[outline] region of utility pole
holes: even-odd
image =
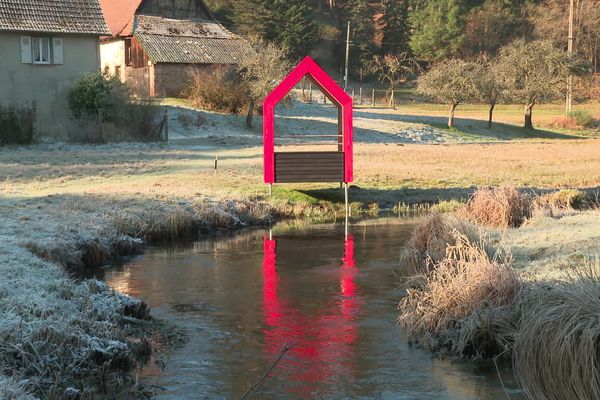
[[[573,35],[574,13],[574,0],[570,0],[569,13],[568,39],[568,47],[567,51],[569,56],[572,56],[573,52],[574,37]],[[572,109],[572,77],[571,73],[568,77],[567,84],[566,110],[566,115],[568,116]]]
[[[348,83],[349,60],[350,42],[350,33],[351,25],[349,20],[348,22],[347,31],[346,44],[345,65],[344,87],[344,89],[347,93]]]

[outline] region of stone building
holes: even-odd
[[[194,71],[213,68],[217,66],[237,64],[245,57],[252,53],[253,49],[247,41],[229,31],[218,22],[202,0],[99,0],[112,35],[101,40],[101,64],[105,72],[119,76],[122,81],[129,81],[135,90],[154,96],[179,96],[189,80],[190,73]]]

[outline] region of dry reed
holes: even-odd
[[[482,245],[471,242],[467,237],[455,232],[455,245],[447,247],[446,256],[426,277],[422,288],[408,289],[399,306],[401,312],[399,320],[407,329],[410,337],[424,347],[433,351],[447,351],[456,356],[491,357],[506,350],[512,334],[512,322],[513,318],[511,307],[520,288],[519,278],[506,261],[490,258]]]
[[[521,316],[515,342],[513,363],[516,377],[530,398],[535,399],[562,400],[574,399],[585,400],[600,399],[600,265],[597,261],[578,269],[579,273],[573,274],[563,281],[549,283],[536,283],[523,292],[519,304]]]
[[[453,215],[447,214],[432,213],[420,222],[414,229],[410,239],[400,252],[400,264],[402,271],[410,273],[417,273],[421,271],[425,271],[445,258],[447,248],[456,244],[456,234],[457,232],[468,237],[472,241],[479,239],[479,233],[476,227],[460,219]]]
[[[519,192],[517,188],[512,186],[506,186],[496,188],[486,187],[480,188],[473,194],[463,212],[464,216],[477,223],[483,225],[503,228],[514,227],[518,227],[531,217],[533,209],[531,196]]]

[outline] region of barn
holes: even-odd
[[[100,0],[103,12],[112,36],[101,38],[101,63],[103,71],[117,76],[123,81],[129,81],[136,90],[154,96],[179,96],[189,80],[190,73],[238,63],[253,52],[251,45],[245,40],[229,31],[215,19],[203,0]]]

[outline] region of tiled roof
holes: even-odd
[[[105,17],[106,21],[113,36],[117,36],[121,34],[126,36],[131,34],[131,29],[127,29],[132,23],[134,15],[142,0],[100,0],[100,4]]]
[[[172,19],[153,16],[139,15],[135,19],[134,35],[139,41],[151,60],[164,63],[230,64],[236,64],[254,52],[252,46],[242,38],[230,32],[217,22],[204,22]]]
[[[0,31],[22,31],[56,33],[93,34],[106,35],[110,33],[103,16],[98,0],[0,0]]]

